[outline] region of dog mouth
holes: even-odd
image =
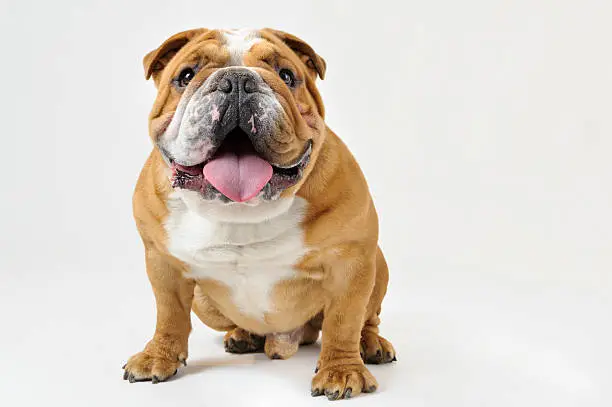
[[[174,188],[199,191],[207,198],[219,197],[225,202],[246,202],[260,195],[265,199],[276,199],[283,190],[297,183],[300,179],[304,169],[309,161],[312,150],[312,140],[308,141],[305,150],[295,162],[287,166],[274,165],[259,155],[255,149],[246,133],[239,128],[235,128],[227,135],[222,143],[212,156],[202,163],[191,166],[185,166],[170,160],[172,172],[171,183]]]

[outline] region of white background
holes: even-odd
[[[277,27],[304,37],[328,61],[327,79],[319,84],[328,110],[328,123],[349,145],[366,173],[381,219],[381,241],[391,267],[390,291],[383,305],[382,333],[397,346],[399,363],[371,368],[381,385],[378,393],[350,400],[351,405],[405,406],[611,406],[612,282],[612,47],[612,4],[609,0],[317,1],[159,1],[1,1],[0,87],[2,198],[0,202],[0,405],[15,406],[227,405],[231,406],[324,405],[325,398],[310,398],[310,383],[318,348],[305,349],[288,361],[225,355],[220,335],[196,322],[190,343],[190,365],[165,384],[123,382],[121,365],[151,337],[154,327],[154,300],[145,274],[141,244],[131,216],[131,193],[139,171],[151,147],[147,134],[147,116],[155,94],[153,84],[144,81],[141,57],[175,32],[194,27]]]

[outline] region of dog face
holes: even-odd
[[[323,78],[325,73],[325,62],[303,41],[289,34],[269,29],[232,31],[198,29],[175,34],[144,58],[145,75],[154,79],[158,92],[149,120],[150,135],[171,169],[171,183],[174,188],[197,192],[202,199],[214,204],[243,203],[255,205],[295,194],[313,166],[325,133],[324,108],[315,83],[317,76]]]

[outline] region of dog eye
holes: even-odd
[[[176,79],[176,83],[179,88],[183,88],[186,87],[193,78],[195,75],[195,71],[191,68],[184,68],[180,73]]]
[[[295,75],[291,70],[284,68],[279,71],[279,75],[282,80],[290,87],[294,87],[296,82]]]

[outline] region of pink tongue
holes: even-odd
[[[226,152],[210,161],[204,166],[203,171],[204,177],[219,191],[230,199],[236,202],[244,202],[256,196],[265,186],[271,178],[273,174],[272,166],[266,161],[254,154],[237,155],[231,152]]]

